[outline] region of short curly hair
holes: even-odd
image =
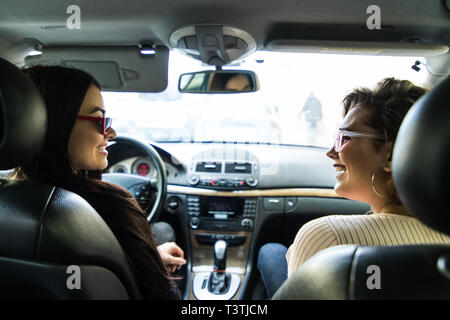
[[[386,78],[378,82],[373,90],[366,88],[357,88],[347,95],[343,100],[343,117],[354,107],[359,106],[371,110],[371,116],[366,119],[366,124],[370,127],[374,129],[379,133],[385,136],[385,141],[391,141],[395,142],[400,126],[406,114],[414,103],[424,94],[429,90],[415,85],[411,82],[407,80],[401,80],[393,78]],[[375,140],[373,141],[379,144],[379,141]]]
[[[378,82],[373,90],[366,88],[356,88],[345,97],[342,102],[343,108],[343,117],[353,108],[358,106],[370,110],[370,116],[365,119],[367,125],[372,128],[385,137],[384,141],[377,140],[373,140],[376,150],[380,150],[384,143],[390,141],[395,142],[399,129],[404,118],[408,111],[421,96],[425,94],[428,90],[422,87],[418,86],[407,80],[400,80],[393,78],[386,78]],[[386,183],[391,185],[393,192],[390,196],[392,202],[401,203],[397,193],[392,179]]]

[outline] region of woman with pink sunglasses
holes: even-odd
[[[336,182],[334,189],[337,195],[350,199],[364,202],[370,205],[371,213],[363,215],[341,215],[325,216],[311,221],[302,226],[289,249],[279,244],[268,243],[260,249],[258,260],[258,268],[270,298],[282,283],[303,263],[318,252],[332,246],[348,244],[357,244],[367,246],[428,243],[450,243],[450,237],[431,229],[420,222],[404,207],[397,195],[392,176],[392,156],[395,140],[402,121],[409,109],[426,91],[408,81],[386,78],[378,83],[375,89],[357,88],[343,99],[343,119],[335,136],[335,143],[326,154],[331,159],[336,170]]]

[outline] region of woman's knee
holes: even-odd
[[[257,265],[260,270],[260,266],[264,266],[273,263],[279,263],[279,258],[285,259],[286,253],[287,253],[287,249],[284,245],[277,243],[267,243],[262,246],[259,251]]]

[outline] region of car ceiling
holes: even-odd
[[[46,48],[73,48],[110,46],[112,51],[118,46],[136,46],[143,41],[171,48],[170,39],[173,33],[183,27],[195,25],[220,25],[240,29],[252,36],[256,43],[256,50],[282,50],[274,44],[287,44],[288,51],[309,52],[319,41],[321,46],[334,46],[340,40],[345,48],[357,48],[363,42],[386,48],[388,44],[399,45],[403,55],[416,56],[410,45],[420,47],[438,45],[438,52],[427,56],[427,62],[437,73],[446,74],[450,72],[450,53],[442,54],[442,47],[445,53],[450,45],[450,0],[379,0],[375,3],[380,7],[381,29],[369,30],[365,25],[370,14],[365,11],[375,2],[371,0],[188,0],[112,0],[104,1],[88,0],[28,0],[0,0],[0,56],[20,66],[24,65],[24,60],[30,50],[37,46],[28,39],[35,39]],[[156,92],[165,86],[166,71],[157,76],[162,79],[158,84],[154,75],[153,82],[137,80],[133,83],[121,87],[118,91],[140,91]],[[69,15],[66,11],[69,5],[77,4],[81,11],[81,29],[72,31],[65,26]],[[433,85],[442,78],[429,75],[428,84]],[[123,68],[129,58],[124,57],[119,64]],[[137,66],[133,70],[144,70],[144,66]]]
[[[366,9],[375,2],[371,0],[282,0],[229,0],[223,1],[213,0],[141,0],[75,1],[81,10],[81,20],[82,26],[80,30],[70,30],[64,28],[67,17],[66,8],[70,5],[74,4],[74,0],[2,0],[0,6],[0,35],[13,43],[24,38],[35,38],[45,45],[81,44],[88,45],[130,45],[139,43],[142,39],[148,39],[157,44],[169,46],[169,39],[172,32],[182,26],[202,23],[223,24],[244,30],[255,38],[258,49],[262,49],[272,39],[303,39],[373,41],[420,41],[432,43],[450,44],[449,17],[448,1],[434,0],[413,0],[403,1],[381,0],[375,1],[381,10],[381,30],[369,30],[365,27],[368,16]]]

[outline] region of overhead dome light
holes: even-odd
[[[42,53],[41,51],[37,50],[32,50],[28,52],[28,56],[34,56],[41,55]]]
[[[153,45],[147,44],[144,44],[140,45],[140,53],[143,55],[154,55],[156,54],[156,50],[153,47]]]
[[[194,25],[183,27],[173,32],[170,38],[170,46],[179,50],[183,53],[207,64],[220,67],[242,59],[255,51],[256,51],[256,43],[253,37],[245,31],[231,27],[219,25]]]

